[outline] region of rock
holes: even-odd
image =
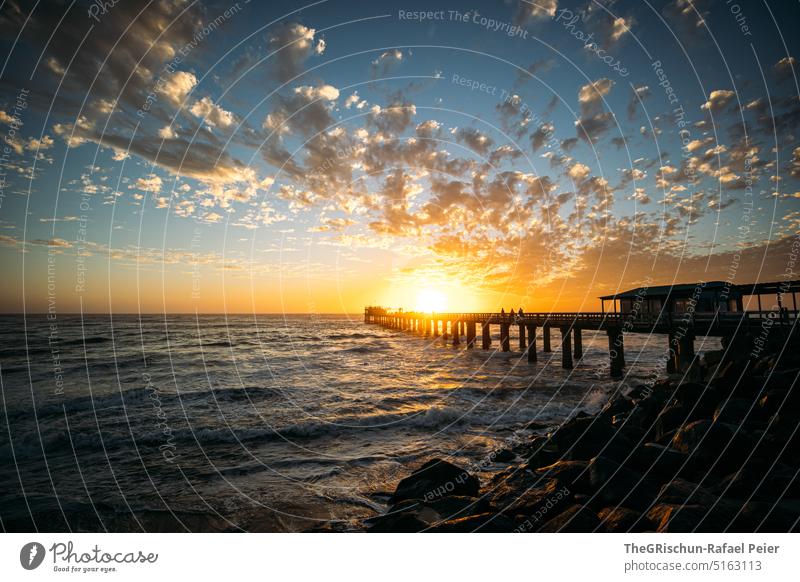
[[[580,505],[573,505],[558,515],[547,521],[538,531],[548,533],[582,533],[595,531],[600,525],[600,521],[597,516],[591,509],[586,506]]]
[[[650,475],[660,481],[674,479],[683,471],[687,461],[688,455],[670,447],[655,443],[646,443],[635,448],[627,465],[643,474]]]
[[[640,532],[651,531],[653,527],[652,523],[641,513],[625,507],[608,507],[603,509],[597,514],[602,526],[602,531],[610,533],[617,533]]]
[[[559,450],[558,446],[547,437],[536,437],[533,441],[530,447],[525,455],[528,459],[528,467],[533,470],[545,466],[549,465],[559,460],[561,456]]]
[[[686,533],[695,531],[699,524],[701,524],[708,513],[707,508],[697,505],[688,506],[684,505],[676,505],[660,504],[655,506],[647,512],[646,516],[651,522],[655,524],[656,530],[660,533]]]
[[[682,426],[688,420],[688,409],[681,404],[676,404],[664,408],[658,415],[655,421],[654,427],[655,431],[654,438],[657,440],[661,439],[667,434],[675,431]]]
[[[719,404],[714,413],[713,418],[715,422],[734,424],[743,424],[748,417],[752,418],[755,416],[752,411],[759,412],[753,400],[741,398],[732,398]]]
[[[591,488],[597,502],[606,505],[624,505],[639,509],[646,509],[655,497],[658,491],[658,485],[647,479],[641,474],[610,459],[601,456],[593,458],[589,465],[589,475]]]
[[[574,460],[587,460],[597,455],[607,442],[613,438],[617,431],[610,426],[610,418],[606,420],[593,417],[577,417],[568,421],[558,428],[550,438],[555,443],[565,459]]]
[[[447,521],[432,528],[428,531],[439,533],[468,533],[472,532],[493,533],[509,533],[513,531],[516,526],[515,521],[508,517],[500,514],[492,513],[481,514]]]
[[[425,503],[426,506],[434,510],[438,515],[440,520],[444,521],[487,512],[491,510],[491,505],[487,499],[462,496],[447,496]]]
[[[621,414],[628,414],[635,404],[632,399],[626,396],[618,395],[607,402],[603,407],[598,417],[605,422],[611,422],[614,417]]]
[[[508,449],[499,449],[491,454],[492,461],[499,463],[511,462],[516,458],[516,454],[512,451]]]
[[[471,475],[466,471],[446,461],[439,459],[432,459],[409,476],[400,481],[391,499],[392,502],[408,499],[416,499],[428,501],[450,495],[477,497],[479,493],[479,482],[477,478]]]
[[[694,505],[710,506],[717,502],[717,497],[707,490],[694,483],[688,481],[684,479],[674,479],[662,487],[658,494],[657,503],[663,504]]]
[[[757,435],[751,435],[749,431],[733,425],[707,420],[698,420],[684,427],[677,432],[672,440],[672,446],[679,451],[690,454],[689,463],[693,469],[700,475],[706,475],[710,470],[718,474],[726,475],[739,468],[744,461],[751,455],[758,443]]]
[[[520,492],[517,498],[504,508],[500,508],[501,512],[511,515],[535,516],[537,520],[544,521],[543,517],[546,515],[551,517],[567,507],[572,497],[572,493],[566,485],[562,485],[560,481],[554,479],[549,481],[544,487],[536,489],[530,489]]]
[[[589,463],[586,461],[559,461],[554,464],[537,469],[536,474],[546,479],[557,479],[571,490],[578,492],[586,492],[589,483],[588,476],[588,471]]]

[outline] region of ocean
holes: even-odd
[[[8,316],[0,317],[0,372],[3,412],[0,422],[0,521],[6,531],[301,531],[331,527],[345,530],[384,507],[395,483],[428,458],[439,456],[466,467],[484,479],[502,467],[492,464],[490,453],[528,435],[522,428],[531,421],[554,426],[579,411],[596,412],[621,383],[606,377],[608,353],[606,333],[584,331],[584,358],[571,370],[562,370],[557,330],[553,332],[553,353],[539,353],[539,362],[531,365],[521,356],[512,327],[512,352],[500,353],[497,334],[489,351],[456,347],[408,333],[365,324],[360,315],[130,315]],[[627,369],[623,383],[631,387],[662,375],[666,336],[630,334],[625,337]],[[718,340],[697,338],[698,351],[719,348]]]

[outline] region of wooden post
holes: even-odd
[[[574,337],[574,355],[575,359],[579,360],[583,357],[582,338],[582,332],[580,327],[573,327]]]
[[[686,371],[691,365],[695,357],[694,345],[694,335],[691,330],[687,330],[685,334],[679,339],[678,346],[678,371]]]
[[[482,349],[489,349],[491,345],[490,323],[487,321],[482,323]]]
[[[624,347],[622,339],[622,333],[620,328],[610,328],[607,330],[609,347],[610,363],[610,374],[612,378],[617,378],[622,376],[622,372],[624,365]]]
[[[473,321],[467,321],[466,324],[467,348],[470,349],[474,348],[475,341],[476,337],[476,323]]]
[[[527,356],[528,362],[537,362],[536,345],[536,326],[532,324],[527,326],[527,334],[528,338],[527,347]]]
[[[670,331],[668,335],[668,347],[666,367],[668,373],[673,373],[677,372],[677,354],[678,350],[677,343],[674,332]]]
[[[569,327],[561,327],[560,330],[561,334],[562,360],[562,368],[567,369],[573,369],[571,338],[571,331]]]
[[[442,335],[443,343],[446,344],[448,339],[448,321],[446,320],[442,320]]]
[[[519,344],[520,350],[524,352],[526,345],[525,328],[525,324],[519,324],[518,328],[519,330]]]
[[[550,338],[550,324],[546,324],[542,327],[543,339],[543,352],[552,352]]]
[[[501,333],[501,347],[503,352],[507,352],[510,351],[510,340],[509,336],[510,328],[510,323],[501,323],[500,327]]]
[[[460,321],[452,322],[451,327],[453,332],[453,336],[452,345],[456,346],[460,345],[461,323]]]

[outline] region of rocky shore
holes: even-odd
[[[800,388],[797,384],[800,367],[800,343],[796,332],[792,338],[777,335],[754,357],[751,339],[705,355],[681,374],[615,393],[596,416],[580,412],[558,427],[543,427],[532,423],[507,447],[493,452],[490,461],[498,470],[482,484],[469,468],[458,467],[442,459],[432,458],[395,486],[386,513],[364,520],[363,529],[370,532],[779,532],[800,531]]]

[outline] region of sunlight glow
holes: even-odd
[[[415,310],[422,312],[441,312],[446,311],[447,305],[447,299],[445,294],[435,289],[430,288],[426,288],[419,291],[416,301]]]

